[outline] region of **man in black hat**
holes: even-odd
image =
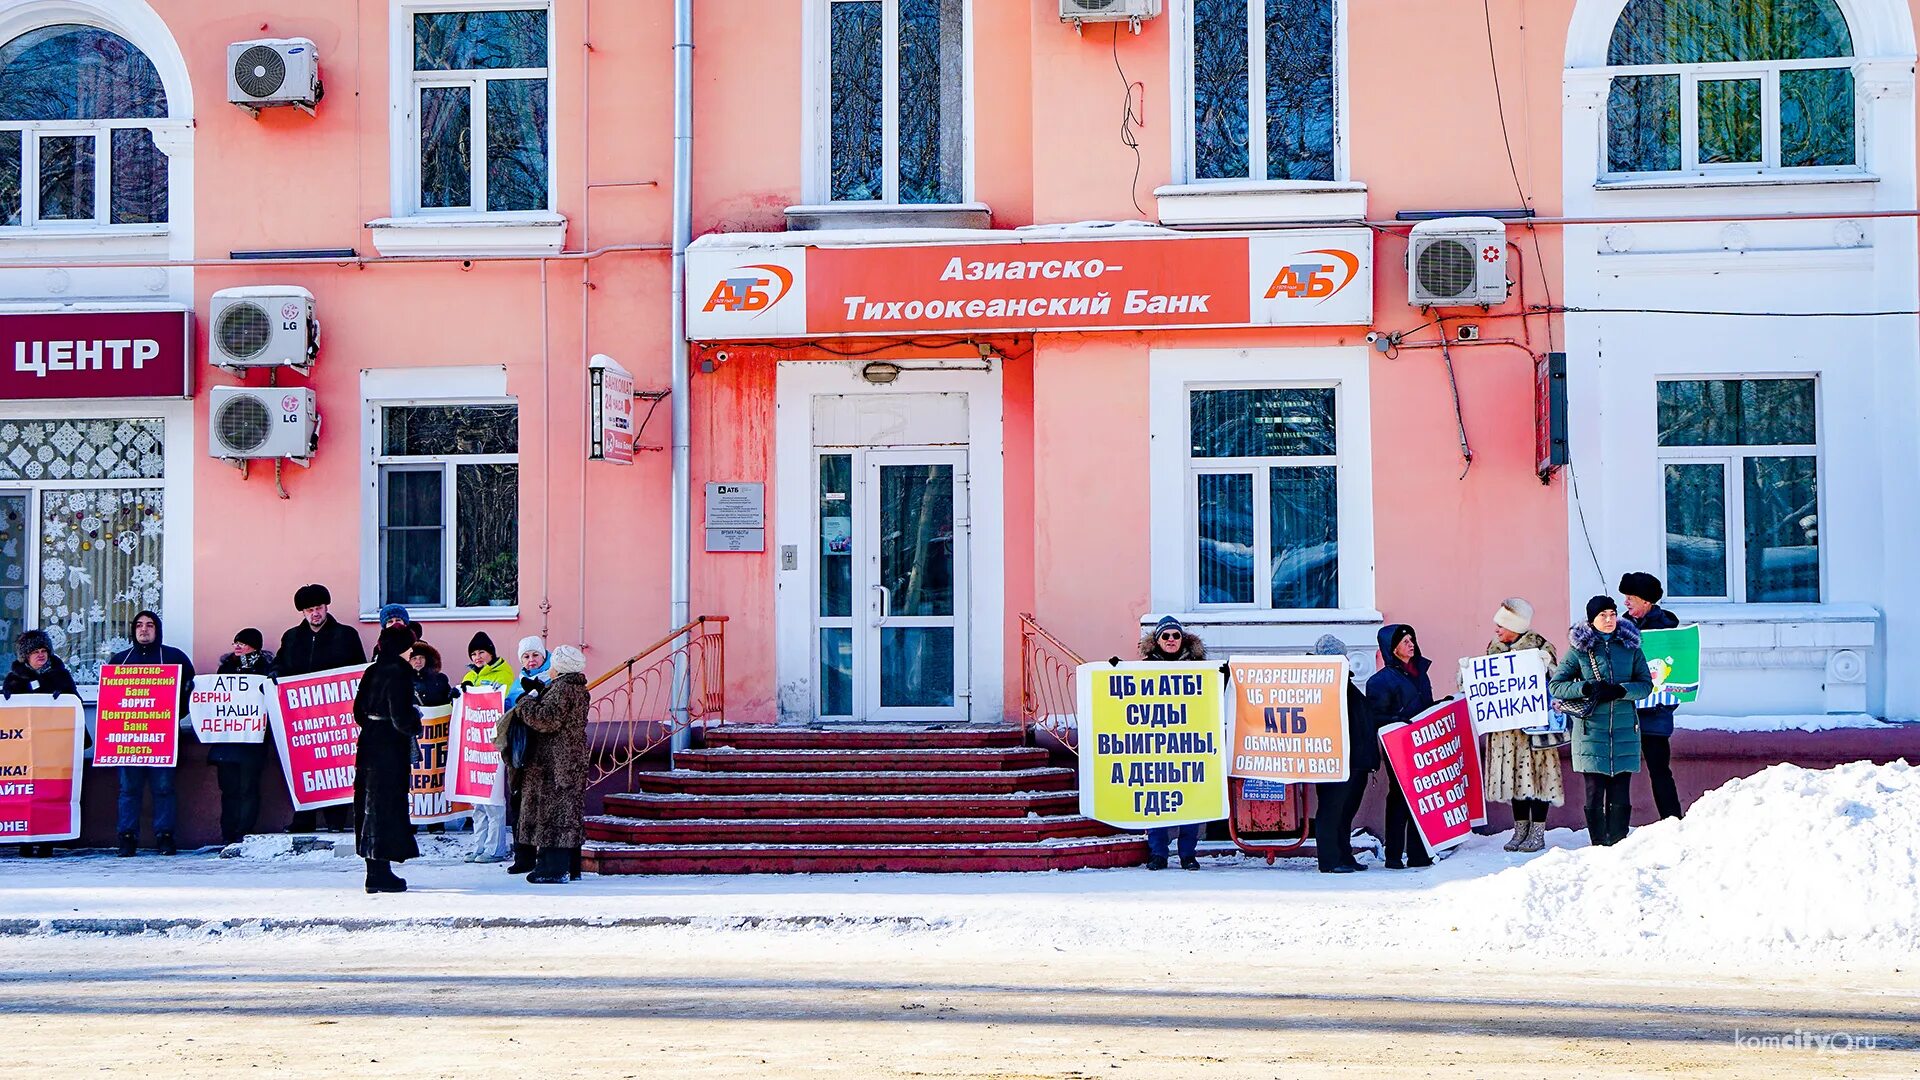
[[[1642,754],[1656,807],[1662,819],[1683,817],[1683,810],[1671,768],[1671,737],[1674,731],[1675,705],[1657,704],[1636,710],[1641,734]],[[1625,619],[1641,631],[1678,628],[1679,617],[1658,605],[1664,594],[1663,584],[1656,576],[1643,572],[1630,572],[1623,575],[1618,586],[1626,605]]]
[[[274,675],[281,679],[352,665],[365,665],[367,658],[362,640],[356,631],[337,622],[329,613],[330,593],[324,585],[308,584],[296,590],[294,602],[304,619],[284,633],[275,657]],[[349,829],[349,811],[341,807],[326,807],[323,812],[327,830],[343,832]],[[315,829],[315,811],[296,811],[287,832],[309,832]]]

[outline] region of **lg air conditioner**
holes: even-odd
[[[1062,21],[1077,24],[1092,22],[1128,22],[1137,27],[1141,21],[1157,17],[1162,11],[1162,0],[1060,0],[1060,17]]]
[[[302,38],[252,40],[230,43],[227,53],[227,84],[229,101],[244,108],[257,117],[261,108],[274,106],[296,106],[311,115],[323,93],[316,47],[311,40]]]
[[[214,366],[237,372],[259,367],[291,367],[304,374],[309,371],[318,352],[320,330],[311,292],[298,286],[252,286],[215,291],[211,299],[209,356]]]
[[[1457,217],[1421,221],[1412,228],[1408,252],[1408,303],[1418,307],[1476,306],[1488,307],[1505,302],[1508,292],[1505,225],[1499,220],[1486,217]]]
[[[251,460],[284,458],[305,465],[316,448],[319,422],[313,390],[303,387],[252,387],[216,386],[210,390],[209,455],[238,464]]]

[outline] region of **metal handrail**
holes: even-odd
[[[1021,720],[1024,732],[1030,736],[1045,730],[1064,748],[1074,751],[1077,741],[1077,697],[1074,681],[1076,669],[1087,661],[1039,624],[1031,613],[1022,613],[1019,617],[1022,664]]]
[[[701,616],[675,629],[589,684],[589,694],[599,691],[589,705],[589,740],[593,750],[589,786],[625,771],[631,776],[642,759],[683,732],[725,721],[724,631],[728,616]],[[675,707],[676,695],[685,702],[684,710]]]

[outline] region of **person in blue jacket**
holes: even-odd
[[[1650,707],[1636,709],[1639,724],[1643,761],[1660,819],[1684,817],[1671,767],[1671,738],[1674,732],[1675,705],[1657,704]],[[1641,631],[1678,628],[1680,618],[1658,604],[1664,595],[1663,584],[1653,574],[1631,571],[1622,577],[1618,586],[1626,605],[1625,620]]]
[[[1421,653],[1414,628],[1405,624],[1388,624],[1378,633],[1381,667],[1367,680],[1366,697],[1379,727],[1406,722],[1436,703],[1429,675],[1431,663]],[[1390,869],[1427,867],[1433,861],[1419,838],[1404,789],[1387,760],[1386,771],[1389,781],[1383,846],[1385,866]]]
[[[170,856],[178,853],[174,836],[177,814],[173,767],[124,766],[117,769],[119,782],[117,831],[119,857],[136,855],[141,813],[147,792],[151,791],[154,844],[160,854]],[[135,615],[132,626],[133,645],[112,655],[108,663],[115,665],[178,665],[181,671],[174,722],[187,715],[195,671],[187,654],[163,643],[161,620],[155,611],[143,610]]]

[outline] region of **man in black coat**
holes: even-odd
[[[1683,817],[1683,810],[1671,768],[1671,738],[1674,732],[1675,705],[1658,704],[1636,710],[1641,735],[1642,757],[1660,819]],[[1642,631],[1672,629],[1680,626],[1680,618],[1658,604],[1664,596],[1664,587],[1656,576],[1643,572],[1628,572],[1622,578],[1618,586],[1626,605],[1626,620]]]
[[[117,770],[119,787],[117,833],[120,857],[131,857],[136,853],[141,812],[147,791],[151,791],[155,845],[160,854],[170,856],[177,852],[174,836],[177,818],[174,767],[124,766]],[[107,662],[112,665],[176,665],[181,669],[174,723],[187,715],[194,675],[193,663],[185,653],[164,643],[162,625],[157,613],[144,609],[135,615],[132,626],[133,645],[113,654]]]
[[[1319,871],[1323,873],[1350,873],[1367,869],[1355,859],[1351,843],[1352,824],[1372,773],[1380,761],[1376,722],[1366,696],[1350,678],[1346,681],[1347,729],[1346,734],[1349,751],[1349,779],[1343,782],[1314,784],[1317,803],[1314,824],[1315,845]],[[1345,656],[1348,651],[1344,641],[1329,633],[1318,640],[1312,650],[1315,656]]]
[[[275,658],[274,675],[281,679],[353,665],[364,665],[368,660],[358,632],[337,622],[330,614],[330,592],[323,584],[308,584],[296,591],[294,602],[303,617],[302,622],[284,632]],[[328,806],[321,814],[328,831],[343,832],[349,828],[346,810]],[[296,811],[287,832],[315,832],[316,811]]]

